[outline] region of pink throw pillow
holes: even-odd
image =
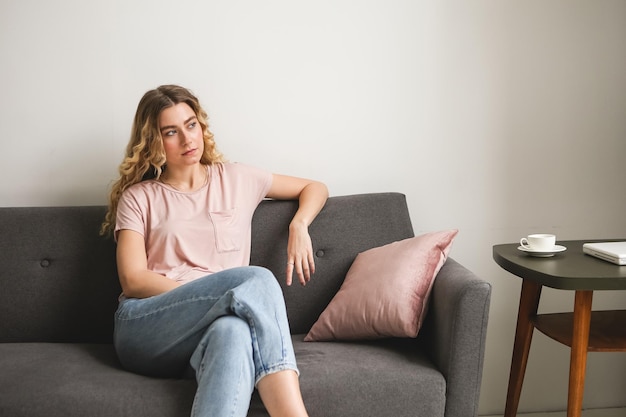
[[[368,250],[358,254],[346,276],[342,286],[305,337],[304,341],[317,341],[371,339],[389,337],[416,337],[423,321],[434,279],[446,260],[458,230],[449,230],[429,233]]]

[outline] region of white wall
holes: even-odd
[[[515,241],[527,232],[555,232],[561,240],[626,236],[624,179],[626,171],[626,1],[536,0],[523,1],[477,0],[319,0],[315,2],[280,0],[184,0],[86,1],[0,0],[0,144],[0,206],[102,204],[126,144],[134,110],[142,93],[162,83],[178,83],[194,89],[208,109],[219,146],[229,158],[284,173],[325,180],[333,195],[396,190],[407,194],[416,232],[452,227],[461,229],[451,255],[494,284],[481,405],[483,415],[503,411],[521,280],[499,269],[490,257],[492,244]],[[520,410],[556,410],[566,408],[568,349],[535,334]],[[590,354],[585,402],[590,407],[626,406],[626,357],[622,354]],[[545,289],[540,311],[572,310],[573,294]],[[625,307],[625,293],[597,293],[593,304],[597,308]]]

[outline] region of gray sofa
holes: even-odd
[[[106,208],[97,206],[68,207],[0,208],[0,417],[189,416],[196,382],[186,379],[157,379],[133,374],[121,369],[112,346],[112,319],[120,289],[117,278],[113,242],[97,235]],[[283,287],[301,376],[302,393],[311,416],[468,417],[477,415],[491,286],[449,257],[435,281],[429,309],[423,328],[416,339],[391,339],[363,342],[303,342],[303,338],[339,288],[355,256],[363,250],[414,236],[404,195],[397,192],[331,197],[310,229],[316,258],[317,272],[308,286]],[[254,216],[251,263],[264,266],[274,271],[282,286],[288,223],[298,204],[290,201],[263,201]],[[267,415],[257,395],[254,395],[249,416]]]

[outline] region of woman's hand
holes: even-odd
[[[289,200],[298,199],[299,207],[292,220],[289,227],[289,237],[287,251],[286,284],[291,286],[294,271],[302,285],[306,285],[315,271],[312,244],[308,230],[309,226],[323,207],[328,197],[328,189],[324,184],[316,181],[281,175],[273,174],[273,182],[266,197],[277,199]]]
[[[301,285],[306,285],[310,280],[312,275],[315,271],[315,266],[312,248],[312,244],[307,225],[301,222],[291,222],[289,229],[289,237],[287,251],[288,261],[286,271],[286,285],[291,285],[293,278],[294,271]]]

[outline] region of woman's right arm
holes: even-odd
[[[118,274],[124,295],[129,298],[145,298],[166,292],[179,286],[180,284],[162,275],[149,270],[147,267],[147,255],[145,249],[144,237],[139,233],[132,230],[123,229],[118,232],[117,241],[117,251],[116,251]]]

